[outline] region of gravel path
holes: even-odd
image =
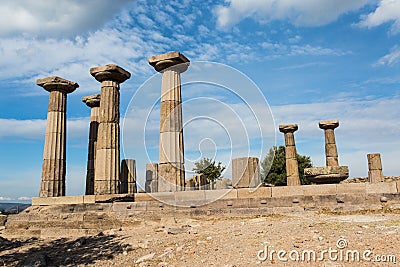
[[[400,263],[400,215],[392,213],[388,214],[317,214],[309,213],[241,218],[178,219],[170,218],[159,221],[150,221],[132,228],[117,229],[105,232],[95,236],[53,240],[49,239],[9,240],[0,237],[0,266],[63,266],[271,266],[397,266],[393,261]],[[387,262],[377,262],[378,258]],[[359,254],[360,260],[356,259]]]

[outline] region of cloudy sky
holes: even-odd
[[[132,73],[132,78],[121,85],[121,110],[124,133],[123,140],[127,157],[136,159],[139,182],[143,181],[145,163],[157,160],[158,128],[157,102],[160,76],[147,62],[148,57],[171,51],[182,51],[194,64],[181,76],[188,84],[182,87],[184,119],[188,125],[185,129],[187,166],[201,156],[212,156],[228,165],[232,156],[249,155],[263,157],[271,144],[269,137],[276,135],[276,145],[283,145],[282,134],[275,130],[274,124],[299,123],[299,131],[295,134],[298,153],[310,155],[315,166],[324,166],[324,153],[323,132],[318,127],[318,120],[337,119],[341,121],[336,133],[340,165],[349,165],[351,177],[367,176],[366,153],[381,152],[385,175],[398,175],[400,151],[400,61],[400,0],[232,0],[219,1],[73,0],[15,0],[1,1],[0,10],[0,136],[0,200],[23,200],[38,195],[40,180],[48,97],[48,93],[34,83],[37,78],[56,75],[79,83],[80,87],[68,96],[67,195],[75,195],[84,193],[89,109],[81,101],[81,97],[99,92],[100,84],[90,76],[88,68],[114,62]],[[204,70],[204,61],[216,62],[217,69]],[[240,88],[225,90],[220,88],[236,83]],[[219,76],[222,80],[215,80],[221,87],[209,85],[214,82],[212,75]],[[218,70],[219,63],[227,65],[223,70]],[[153,101],[143,102],[149,96]],[[230,170],[226,171],[225,176],[230,177]],[[240,83],[248,77],[248,83]]]

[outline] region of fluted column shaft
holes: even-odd
[[[97,140],[95,168],[94,191],[94,195],[109,194],[119,194],[120,156],[120,129],[119,125],[120,115],[119,109],[120,99],[120,84],[130,77],[130,73],[118,66],[111,64],[90,69],[90,73],[101,83],[101,90],[99,114],[99,120]]]
[[[325,140],[325,146],[326,162],[326,166],[339,166],[337,149],[334,131],[334,129],[338,127],[340,123],[336,120],[330,120],[328,121],[323,121],[319,122],[319,127],[324,130]]]
[[[94,195],[94,188],[95,166],[96,154],[97,140],[99,120],[100,94],[94,94],[96,95],[88,96],[81,99],[87,106],[91,108],[90,125],[89,131],[88,152],[87,170],[86,179],[86,186],[85,195]]]
[[[120,193],[125,193],[132,194],[137,192],[136,179],[136,161],[132,159],[123,159],[121,163],[121,184]]]
[[[150,193],[158,192],[158,164],[156,163],[149,163],[151,164],[146,164],[146,174],[145,191]]]
[[[238,158],[232,159],[232,184],[233,188],[249,188],[258,186],[260,182],[260,172],[259,159],[255,157],[244,157],[242,158]]]
[[[182,116],[181,81],[180,74],[186,70],[190,61],[180,53],[176,52],[170,53],[156,56],[149,58],[149,63],[158,71],[162,73],[161,103],[160,104],[160,135],[159,158],[159,168],[158,191],[162,192],[169,191],[179,191],[184,190],[185,184],[184,153],[183,131]]]
[[[37,84],[50,92],[48,108],[46,131],[44,150],[40,191],[39,196],[42,197],[54,197],[65,196],[66,187],[65,183],[66,173],[66,108],[67,94],[72,92],[79,86],[78,84],[61,78],[53,76],[51,77],[37,80]]]
[[[299,174],[296,148],[294,136],[294,132],[298,129],[298,124],[291,124],[289,125],[280,125],[279,128],[280,132],[284,133],[285,145],[286,170],[287,180],[287,185],[292,186],[301,185]]]
[[[379,153],[375,153],[373,154],[367,154],[368,164],[368,179],[370,183],[376,183],[383,182],[384,180],[383,172],[382,170],[382,166],[381,157]]]

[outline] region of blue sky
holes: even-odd
[[[299,131],[295,134],[298,153],[310,155],[316,166],[324,166],[323,132],[318,127],[318,120],[339,119],[341,124],[336,133],[340,165],[349,165],[351,177],[367,176],[366,153],[378,152],[382,154],[384,175],[398,175],[400,116],[400,0],[260,0],[194,1],[68,0],[50,1],[16,0],[3,2],[0,7],[0,148],[0,200],[24,200],[38,195],[40,180],[48,97],[48,93],[34,83],[37,78],[56,75],[79,83],[80,87],[68,96],[67,195],[76,195],[84,193],[89,109],[81,101],[81,97],[99,92],[100,84],[89,75],[89,67],[115,63],[131,72],[132,78],[121,85],[121,114],[131,114],[132,124],[125,124],[126,132],[126,156],[136,159],[139,182],[143,181],[145,162],[157,159],[157,108],[152,114],[147,137],[149,158],[139,152],[144,145],[143,128],[137,127],[147,118],[146,107],[132,106],[140,95],[140,88],[146,88],[146,81],[154,79],[154,91],[148,94],[157,98],[160,77],[147,62],[148,57],[171,51],[181,51],[192,61],[210,61],[227,65],[241,72],[257,85],[270,107],[275,124],[298,123]],[[214,156],[228,166],[232,151],[229,147],[229,136],[243,137],[239,128],[228,127],[229,134],[209,121],[195,122],[185,130],[188,165],[200,155]],[[204,89],[199,85],[182,86],[185,119],[201,116],[204,110],[221,115],[228,105],[241,122],[225,121],[228,126],[245,125],[247,113],[234,97],[210,86]],[[260,143],[250,130],[250,143],[246,152],[263,158],[270,142]],[[266,103],[251,103],[250,107],[268,118],[270,113]],[[181,78],[189,80],[195,72],[194,64]],[[197,102],[198,108],[190,100],[208,97],[208,103]],[[277,145],[283,145],[282,134],[275,130]],[[257,90],[250,85],[249,90],[258,96]],[[240,91],[245,94],[247,86],[243,86]],[[226,171],[225,176],[230,177],[230,170]],[[228,78],[221,74],[222,80]]]

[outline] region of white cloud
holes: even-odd
[[[363,27],[367,27],[369,28],[378,26],[389,22],[393,22],[391,29],[392,34],[396,34],[400,32],[400,1],[396,0],[380,0],[380,3],[375,11],[363,17],[361,21],[358,25]]]
[[[4,197],[0,196],[0,201],[10,201],[14,199],[9,197]]]
[[[0,123],[2,126],[0,129],[0,140],[5,138],[22,139],[31,139],[44,140],[46,125],[46,120],[42,120],[38,119],[34,120],[0,119]],[[88,132],[88,128],[90,120],[89,118],[76,118],[67,120],[67,132],[68,138],[75,138],[86,137]]]
[[[17,200],[28,201],[32,199],[31,197],[22,196],[17,198],[19,199]]]
[[[293,24],[297,26],[318,26],[326,24],[336,20],[342,14],[359,9],[365,5],[369,0],[357,0],[335,1],[300,0],[250,0],[246,1],[238,0],[228,0],[226,6],[217,6],[215,10],[218,26],[223,27],[228,27],[237,23],[246,18],[252,18],[262,23],[269,22],[273,20],[288,20]]]
[[[392,66],[396,64],[400,61],[400,46],[396,45],[394,46],[393,46],[388,54],[380,58],[375,65],[383,65]]]
[[[129,0],[117,0],[113,1],[103,0],[87,0],[83,1],[77,0],[60,0],[56,1],[50,0],[43,0],[39,1],[33,0],[15,0],[11,1],[2,1],[0,8],[0,36],[4,37],[25,34],[29,34],[41,36],[69,37],[85,33],[89,30],[97,29],[101,27],[110,19],[114,17]]]

